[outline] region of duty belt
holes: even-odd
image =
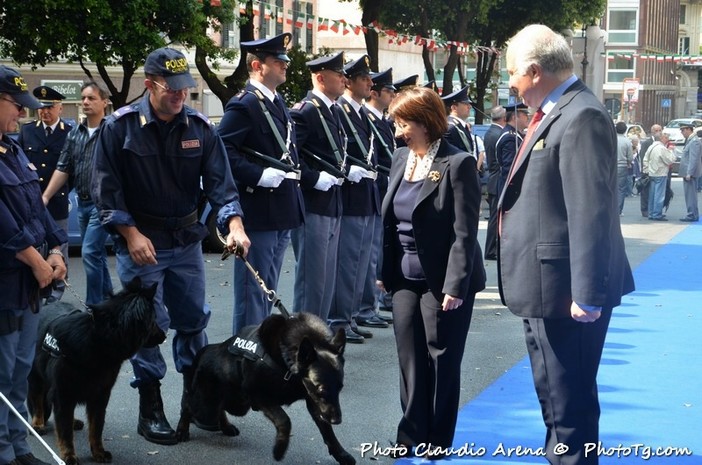
[[[156,229],[171,231],[185,228],[198,222],[198,215],[197,210],[182,217],[162,217],[154,216],[143,213],[132,213],[132,215],[138,224]]]

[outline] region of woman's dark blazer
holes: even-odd
[[[470,293],[476,293],[485,288],[486,279],[481,250],[477,238],[481,196],[479,183],[476,174],[476,163],[475,159],[442,139],[439,149],[427,177],[423,182],[412,216],[412,223],[418,255],[429,288],[438,301],[442,301],[445,294],[464,299]],[[393,156],[388,191],[384,199],[382,210],[384,231],[381,277],[386,289],[391,292],[403,281],[401,266],[402,251],[397,231],[398,222],[394,214],[393,201],[404,173],[409,151],[406,146],[396,150]]]

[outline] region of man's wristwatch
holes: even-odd
[[[48,253],[48,255],[58,255],[65,260],[65,258],[61,250],[57,249],[50,249]]]

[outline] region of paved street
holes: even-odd
[[[271,451],[274,438],[274,428],[259,412],[251,412],[246,417],[232,419],[242,433],[237,438],[231,438],[192,427],[190,442],[173,446],[161,446],[149,443],[136,434],[138,394],[127,385],[132,373],[130,363],[124,363],[108,408],[105,432],[106,446],[113,454],[115,464],[145,465],[188,464],[230,465],[260,465],[273,463]],[[345,386],[341,396],[344,423],[334,428],[340,441],[356,458],[358,463],[392,463],[391,458],[360,456],[361,443],[377,442],[384,446],[394,439],[396,425],[400,415],[397,364],[392,329],[375,329],[373,338],[364,344],[347,346]],[[521,328],[521,321],[500,305],[496,287],[495,262],[487,262],[488,288],[478,295],[462,368],[462,403],[468,402],[526,355]],[[668,214],[670,222],[651,222],[640,216],[638,197],[627,198],[621,226],[627,242],[627,251],[632,267],[636,267],[660,245],[666,242],[686,226],[676,220],[685,215],[681,180],[674,179],[675,198]],[[232,295],[232,261],[221,262],[218,255],[206,254],[207,295],[213,314],[208,331],[210,342],[219,342],[231,336]],[[315,464],[330,465],[337,463],[328,454],[320,436],[301,401],[287,409],[292,420],[293,436],[286,457],[281,463],[303,465]],[[168,341],[162,347],[170,369],[162,385],[167,416],[174,427],[178,420],[181,378],[174,370]],[[287,307],[291,308],[294,261],[291,249],[287,253],[278,293]],[[84,289],[83,273],[79,257],[74,255],[70,260],[70,282],[82,296]],[[76,433],[77,454],[84,463],[91,462],[86,431]],[[34,440],[34,453],[46,461],[51,456]],[[484,244],[486,221],[481,219],[479,239]],[[74,295],[66,294],[64,300],[77,303]],[[54,433],[44,437],[54,447]],[[76,413],[79,418],[85,418],[83,409],[79,408]]]

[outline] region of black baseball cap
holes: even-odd
[[[172,48],[164,47],[153,51],[147,57],[144,66],[144,73],[150,75],[163,76],[166,82],[171,89],[176,90],[192,87],[196,87],[196,83],[190,73],[188,62],[182,52]]]
[[[24,79],[18,71],[4,65],[0,65],[0,93],[10,95],[18,104],[31,109],[37,109],[42,107],[42,104],[28,92],[28,87]]]

